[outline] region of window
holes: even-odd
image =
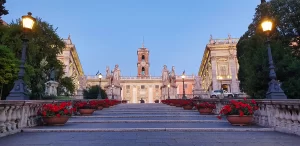
[[[146,68],[142,67],[142,75],[145,75],[145,69]]]
[[[126,85],[126,89],[130,89],[130,85]]]
[[[145,60],[145,56],[143,54],[142,56],[142,60]]]
[[[141,89],[145,89],[145,86],[143,85],[141,85]]]
[[[127,88],[126,93],[130,93],[130,90],[128,89]]]
[[[159,85],[155,85],[155,88],[159,88]]]

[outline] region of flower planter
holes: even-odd
[[[211,108],[199,108],[198,110],[201,115],[205,115],[212,114],[213,109]]]
[[[159,103],[159,101],[155,101],[155,103]]]
[[[70,116],[62,116],[60,117],[42,117],[44,123],[48,125],[61,126],[63,125],[68,121],[69,117]]]
[[[92,115],[95,110],[96,109],[80,109],[78,110],[81,115],[85,116]]]
[[[193,108],[194,107],[190,105],[186,105],[182,107],[185,109],[183,110],[192,110]]]
[[[103,109],[103,106],[97,106],[99,107],[96,109],[101,110]]]
[[[102,106],[104,107],[102,108],[109,108],[110,106],[106,104]]]
[[[250,125],[252,121],[253,117],[252,115],[247,116],[231,115],[227,115],[227,119],[232,125],[236,125],[241,126]]]

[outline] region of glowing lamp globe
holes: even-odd
[[[272,29],[272,22],[268,20],[267,20],[263,22],[262,22],[261,26],[262,26],[264,32],[269,31],[273,30]]]

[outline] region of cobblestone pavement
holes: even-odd
[[[170,146],[174,145],[187,146],[300,146],[300,137],[298,136],[275,132],[270,128],[265,128],[253,125],[244,127],[236,126],[232,126],[225,120],[217,120],[215,115],[200,115],[196,110],[186,111],[181,108],[172,107],[160,104],[122,104],[111,108],[100,111],[96,111],[92,116],[73,116],[65,126],[40,126],[31,128],[23,129],[24,132],[0,138],[0,146],[79,146],[115,146],[113,145],[138,146],[150,145],[159,146]]]

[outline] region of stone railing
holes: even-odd
[[[256,100],[257,103],[259,108],[254,114],[253,122],[257,125],[274,128],[275,132],[276,131],[292,134],[295,134],[300,136],[300,100],[294,100],[290,99],[286,100],[268,100],[264,99],[266,100]],[[201,102],[206,101],[211,103],[215,103],[216,104],[216,108],[214,111],[215,114],[218,114],[224,105],[228,104],[231,101],[227,99],[200,99],[194,101]],[[242,99],[234,99],[237,100],[244,100]]]
[[[49,100],[45,101],[33,101],[27,100],[29,101],[0,101],[0,137],[1,137],[19,132],[23,129],[21,128],[37,126],[38,122],[37,113],[39,109],[43,104],[57,102]]]

